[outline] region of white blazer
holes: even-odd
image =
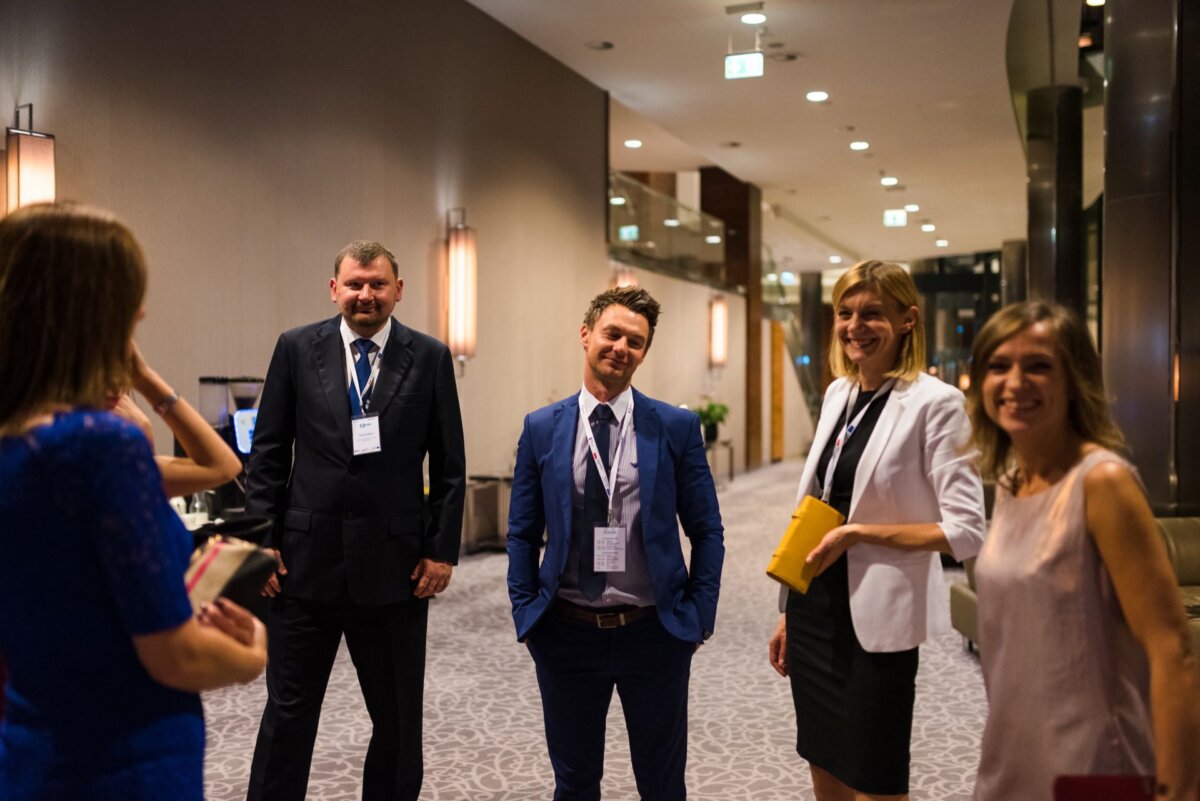
[[[982,546],[986,523],[982,484],[976,464],[976,452],[968,447],[970,425],[965,411],[963,394],[957,389],[924,373],[911,382],[898,381],[885,404],[856,470],[848,523],[939,523],[957,560],[975,556]],[[851,616],[858,639],[867,652],[894,652],[913,648],[925,641],[928,631],[948,625],[948,601],[938,553],[897,549],[879,545],[855,544],[847,550]],[[829,386],[799,487],[798,499],[816,492],[817,463],[828,441],[839,430],[854,383],[843,377]]]

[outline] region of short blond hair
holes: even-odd
[[[902,310],[915,309],[916,320],[912,330],[904,334],[895,363],[885,376],[912,382],[924,369],[926,355],[925,334],[920,312],[918,291],[909,273],[901,265],[875,260],[867,260],[855,264],[838,279],[833,290],[833,304],[835,311],[845,298],[863,290],[869,290],[879,295],[884,302],[893,301]],[[836,333],[832,338],[829,350],[828,362],[834,376],[854,378],[858,377],[858,367],[845,352]]]

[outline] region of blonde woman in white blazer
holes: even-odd
[[[918,645],[946,619],[947,598],[941,579],[940,552],[962,560],[979,552],[985,528],[983,492],[974,454],[968,448],[970,433],[962,392],[924,373],[925,348],[916,288],[906,270],[894,264],[868,260],[855,265],[838,280],[833,293],[835,320],[829,360],[837,380],[828,388],[798,494],[823,497],[846,516],[847,523],[829,533],[810,557],[820,571],[807,594],[789,593],[784,614],[769,644],[769,658],[777,673],[790,677],[797,716],[797,752],[809,762],[817,800],[907,799],[909,752]]]

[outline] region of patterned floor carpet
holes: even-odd
[[[719,488],[727,550],[716,636],[695,656],[691,680],[688,785],[692,801],[790,801],[813,798],[806,768],[794,751],[794,719],[788,686],[766,664],[766,643],[776,621],[776,586],[762,571],[790,512],[801,464],[792,462],[757,471]],[[545,749],[539,699],[531,659],[514,637],[505,586],[506,559],[501,553],[466,557],[455,571],[451,589],[431,606],[425,721],[425,783],[421,798],[430,801],[528,801],[552,797],[553,779]],[[978,661],[963,650],[959,635],[949,629],[932,638],[921,650],[912,750],[912,799],[966,801],[970,798],[986,707]],[[370,728],[350,660],[343,646],[326,696],[308,796],[323,801],[355,801]],[[205,695],[208,734],[206,785],[209,801],[244,800],[251,753],[266,691],[262,681]],[[636,798],[620,704],[615,697],[609,719],[604,798],[619,801]]]

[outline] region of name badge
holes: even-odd
[[[624,572],[626,559],[626,528],[622,526],[595,526],[594,531],[594,550],[593,571],[598,572]]]
[[[377,414],[357,417],[351,419],[353,453],[355,456],[381,452],[381,438],[380,419]]]

